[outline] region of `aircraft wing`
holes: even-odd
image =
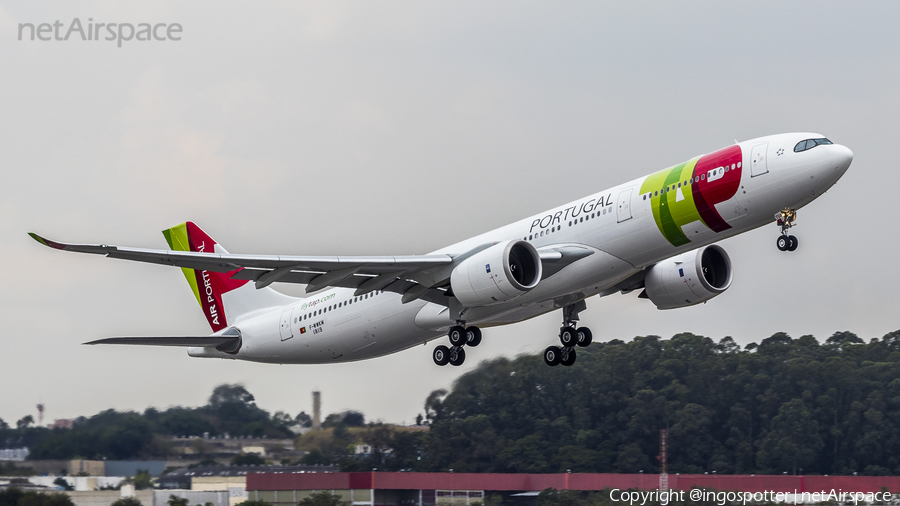
[[[328,287],[356,288],[356,296],[376,290],[382,290],[402,294],[404,303],[419,299],[447,306],[449,302],[446,293],[452,269],[465,259],[495,244],[485,244],[458,255],[360,256],[309,256],[251,255],[146,249],[106,245],[72,244],[53,241],[32,233],[28,235],[43,245],[60,250],[103,255],[108,257],[199,270],[222,272],[238,271],[230,276],[234,279],[254,281],[258,289],[275,282],[307,284],[306,292],[310,293]],[[591,254],[592,250],[582,246],[567,244],[540,248],[538,252],[545,267],[545,278],[556,273],[566,265]]]

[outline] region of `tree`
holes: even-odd
[[[818,433],[818,425],[809,412],[801,399],[793,399],[781,405],[776,417],[772,420],[771,429],[761,443],[757,457],[760,463],[768,466],[775,471],[790,470],[794,475],[800,467],[808,467],[815,459],[817,451],[824,445]]]
[[[113,502],[110,506],[143,506],[141,502],[137,498],[133,497],[123,497]]]
[[[152,487],[152,477],[148,470],[142,470],[138,469],[136,474],[133,478],[133,482],[136,490],[144,490]]]
[[[344,412],[343,420],[343,424],[352,427],[361,427],[365,425],[365,420],[364,415],[360,412],[351,410]]]
[[[448,391],[445,389],[439,389],[432,391],[426,399],[424,404],[425,414],[425,418],[430,421],[434,419],[440,415],[442,402],[443,398],[447,395]]]
[[[253,454],[241,453],[233,458],[231,461],[231,466],[240,466],[261,465],[265,465],[265,460],[257,454]]]
[[[34,422],[32,415],[26,415],[26,416],[17,421],[16,424],[18,430],[29,428]]]
[[[361,412],[350,410],[338,413],[334,413],[327,416],[323,423],[323,427],[336,427],[340,425],[351,427],[361,427],[365,425],[364,415]]]
[[[68,482],[65,478],[61,477],[57,477],[54,481],[54,485],[61,487],[63,490],[68,491],[72,491],[75,489]]]
[[[231,403],[242,404],[248,406],[254,404],[255,399],[253,395],[249,393],[243,385],[237,384],[223,384],[214,388],[208,402],[209,406],[213,408],[218,408],[223,405]]]
[[[187,498],[180,498],[174,495],[170,495],[167,501],[167,506],[188,506],[189,502]]]
[[[320,491],[322,492],[317,492],[299,501],[297,506],[341,506],[345,502],[341,500],[341,495],[334,494],[329,491]]]
[[[48,493],[32,491],[23,491],[20,489],[14,487],[0,490],[0,506],[75,506],[69,495],[62,493]]]

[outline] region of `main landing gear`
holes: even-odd
[[[794,236],[788,234],[788,230],[795,225],[796,215],[796,211],[791,209],[785,209],[775,215],[776,223],[781,229],[781,235],[777,238],[776,245],[780,251],[793,251],[797,249],[798,245],[798,239]]]
[[[546,364],[552,366],[560,365],[571,366],[576,362],[576,355],[575,346],[584,347],[589,346],[592,341],[592,331],[586,327],[576,327],[578,319],[578,313],[586,308],[584,301],[580,302],[567,306],[563,310],[563,325],[560,329],[559,337],[562,347],[550,346],[544,352],[544,359]]]
[[[449,363],[450,365],[459,366],[464,363],[466,354],[463,346],[474,347],[481,343],[482,337],[481,331],[478,327],[474,326],[465,327],[464,322],[459,321],[457,325],[451,327],[448,332],[448,337],[450,341],[451,347],[440,345],[436,347],[433,352],[433,359],[436,365],[443,366]]]

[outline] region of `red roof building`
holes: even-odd
[[[250,500],[263,500],[272,504],[294,504],[315,492],[325,490],[341,495],[343,500],[357,506],[464,506],[483,499],[486,494],[497,493],[507,496],[519,493],[537,492],[550,488],[561,490],[598,491],[606,488],[625,490],[629,489],[656,490],[659,485],[659,474],[612,474],[590,473],[535,474],[378,472],[344,473],[302,473],[248,473],[247,478],[247,492]],[[900,492],[900,477],[842,476],[739,475],[668,475],[669,490],[687,490],[702,488],[724,491],[787,493],[791,494],[834,491],[871,493],[887,490],[895,493]]]

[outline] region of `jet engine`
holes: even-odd
[[[539,254],[532,245],[523,240],[501,242],[475,254],[463,261],[453,269],[450,277],[452,293],[465,307],[477,307],[501,303],[522,295],[535,287],[542,277],[542,266]]]
[[[645,277],[645,290],[641,297],[649,298],[659,309],[669,309],[690,306],[709,300],[725,291],[732,283],[732,269],[730,259],[724,249],[717,245],[709,245],[662,261],[652,266]]]

